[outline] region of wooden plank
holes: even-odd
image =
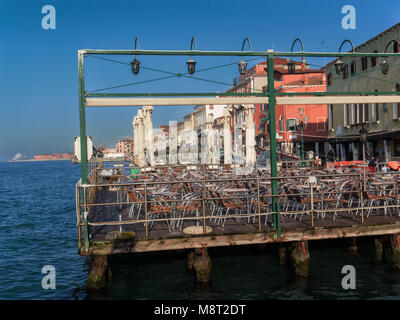
[[[200,105],[213,104],[217,105],[244,104],[268,104],[268,97],[196,97],[194,98],[86,98],[86,107],[103,107],[126,106],[143,106],[147,105],[162,106],[167,106],[172,105],[179,106]],[[365,103],[400,103],[400,95],[353,96],[346,95],[342,96],[314,96],[280,97],[276,97],[276,105],[297,105],[301,104],[305,105],[322,104],[342,104]]]
[[[400,223],[378,225],[362,225],[347,227],[325,228],[319,228],[304,230],[289,231],[284,233],[281,239],[274,239],[275,232],[227,235],[203,236],[187,238],[178,238],[155,240],[143,240],[131,242],[105,243],[92,244],[88,254],[101,255],[126,253],[145,252],[186,249],[206,247],[215,247],[272,243],[311,240],[317,240],[356,237],[396,234],[400,233]]]
[[[201,97],[203,98],[86,98],[86,107],[103,107],[126,106],[144,106],[148,105],[155,106],[166,106],[170,105],[179,106],[202,105],[211,104],[217,105],[236,104],[268,104],[268,97],[215,97],[207,98]]]
[[[319,104],[342,104],[365,103],[396,103],[400,102],[400,95],[391,95],[357,96],[323,96],[311,97],[313,96],[306,97],[302,96],[294,97],[276,97],[276,105],[297,105],[302,104],[306,105]]]

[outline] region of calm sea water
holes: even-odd
[[[200,288],[195,285],[193,274],[186,270],[186,255],[183,251],[139,254],[128,256],[116,256],[112,258],[113,277],[105,291],[95,294],[86,292],[86,281],[90,268],[89,260],[78,255],[74,186],[79,178],[80,166],[66,161],[53,162],[0,163],[0,299],[400,299],[400,273],[391,269],[390,263],[371,264],[372,248],[371,239],[362,239],[358,255],[347,253],[347,241],[320,241],[310,243],[311,261],[309,279],[299,279],[292,276],[288,268],[280,266],[273,246],[214,248],[208,250],[212,260],[212,284],[207,288]],[[341,269],[346,264],[355,265],[357,289],[349,292],[342,289],[341,284],[342,276]],[[41,271],[44,265],[53,265],[56,270],[56,290],[43,290],[41,284],[43,275]],[[386,252],[388,261],[391,252]]]

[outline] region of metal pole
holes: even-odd
[[[303,122],[302,120],[300,126],[301,124],[301,159],[304,161],[304,147],[303,132]],[[305,165],[305,164],[306,163],[302,162],[302,167],[306,166]]]
[[[273,55],[268,55],[267,58],[268,87],[269,112],[270,138],[270,151],[271,173],[271,178],[277,177],[277,164],[276,141],[276,135],[275,102],[274,75],[274,59]],[[276,179],[272,179],[272,205],[273,211],[277,213],[274,216],[274,227],[277,232],[277,236],[279,239],[281,235],[280,222],[280,212],[278,194],[278,182]]]
[[[80,51],[78,51],[78,60],[79,94],[79,106],[80,128],[81,162],[81,168],[82,184],[87,184],[87,148],[86,125],[86,120],[85,99],[84,76],[84,66],[83,53]]]
[[[87,217],[88,219],[87,196],[86,187],[83,187],[83,199],[84,203],[83,218],[83,234],[85,249],[87,252],[89,249],[89,243],[88,228],[88,224]]]
[[[203,223],[203,234],[205,234],[207,233],[206,218],[205,219],[206,215],[205,200],[206,193],[205,192],[206,185],[205,184],[205,176],[203,176],[202,185],[202,205]],[[199,220],[196,220],[196,225],[198,228],[199,224]]]
[[[89,55],[93,54],[98,55],[104,54],[111,55],[150,55],[157,56],[155,55],[188,56],[243,56],[257,56],[262,57],[269,56],[271,57],[275,56],[280,57],[330,57],[334,58],[341,57],[396,57],[400,56],[400,53],[388,53],[348,52],[295,52],[283,52],[275,51],[271,52],[259,51],[211,51],[189,50],[140,50],[142,49],[134,50],[115,50],[93,49],[82,49],[77,51]]]
[[[360,195],[361,211],[361,223],[364,224],[364,198],[363,196],[364,192],[365,188],[364,190],[364,185],[365,184],[361,183],[361,174],[360,176]]]
[[[364,186],[364,190],[366,190],[366,179],[365,164],[365,144],[363,141],[363,174]]]
[[[145,221],[146,219],[145,228],[145,235],[147,239],[149,236],[149,229],[148,212],[147,194],[147,185],[148,184],[144,183],[144,198],[145,204]]]
[[[260,202],[261,198],[260,200],[260,179],[258,176],[257,181],[257,200],[258,220],[258,230],[261,231],[261,223],[260,204],[261,206]],[[264,218],[267,219],[267,216]]]

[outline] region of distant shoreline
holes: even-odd
[[[40,160],[30,159],[24,159],[20,160],[8,160],[8,162],[38,162],[55,161],[72,161],[72,159],[44,159]]]

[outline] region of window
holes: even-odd
[[[317,117],[317,131],[326,131],[326,118],[324,117]]]
[[[377,57],[371,57],[371,66],[373,67],[377,65],[378,64]],[[375,50],[374,49],[374,53],[376,53],[379,51]]]
[[[288,131],[297,131],[296,119],[287,119],[287,124],[286,122],[287,130]]]
[[[399,45],[397,41],[393,42],[393,53],[398,53],[400,48],[399,49]]]
[[[327,84],[329,87],[332,83],[332,73],[329,73],[327,77]]]
[[[344,65],[342,74],[342,78],[344,79],[348,78],[348,65],[346,65],[348,64]]]
[[[355,110],[354,119],[354,124],[358,124],[358,118],[359,120],[358,116],[359,112],[358,104],[355,104],[355,108],[354,106]]]
[[[372,104],[372,122],[376,122],[379,121],[379,104],[375,103],[376,104]]]
[[[328,105],[328,126],[329,130],[333,130],[333,105]]]
[[[279,116],[279,131],[282,132],[283,130],[283,120],[282,116]]]
[[[363,113],[363,123],[368,123],[369,121],[369,104],[364,104]]]
[[[350,67],[351,71],[351,75],[354,75],[356,72],[356,61],[353,61],[351,64],[351,69]]]
[[[363,104],[358,104],[358,119],[357,124],[359,124],[363,122]]]
[[[356,122],[356,106],[357,105],[353,104],[351,106],[351,125],[354,125]]]
[[[395,156],[400,156],[400,140],[394,140],[395,152]]]
[[[362,57],[361,60],[361,70],[363,71],[367,69],[368,67],[368,58],[366,57]]]
[[[344,107],[344,126],[349,126],[350,124],[350,109],[348,104],[345,104]]]
[[[393,119],[398,119],[400,116],[400,103],[393,103]],[[399,83],[394,86],[393,91],[400,91],[400,85]]]

